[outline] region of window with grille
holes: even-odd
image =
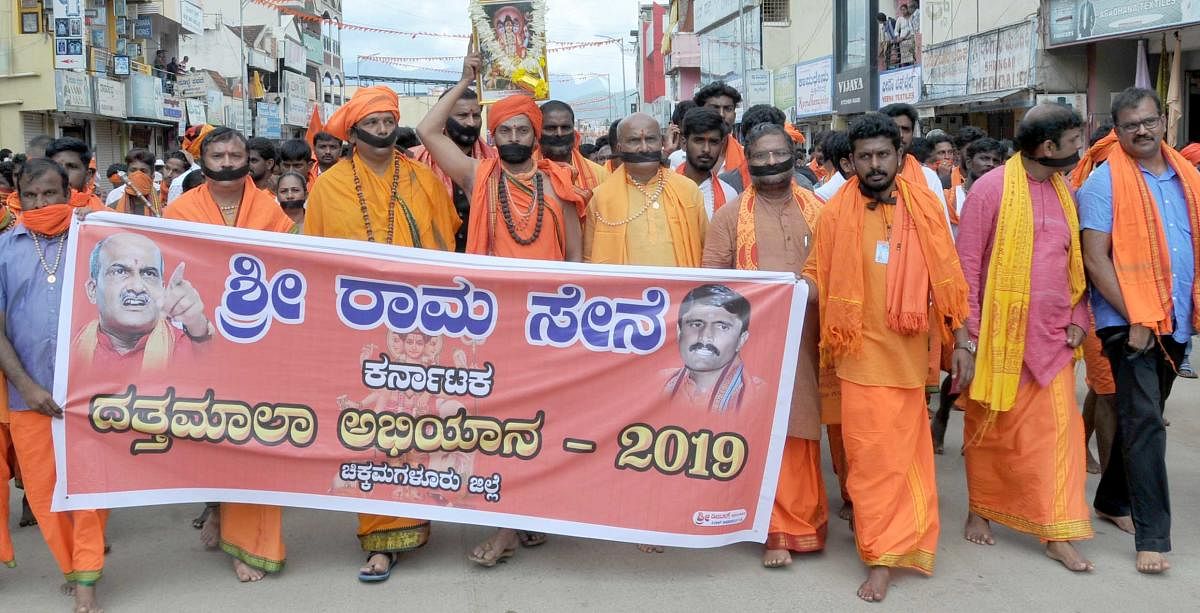
[[[761,7],[763,24],[770,26],[783,26],[790,25],[790,19],[789,0],[762,0]]]

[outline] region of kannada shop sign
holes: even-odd
[[[914,66],[879,73],[879,108],[894,103],[901,103],[914,104],[919,101],[921,92],[920,71],[920,66]]]
[[[1121,36],[1141,32],[1169,29],[1200,22],[1200,2],[1193,0],[1143,0],[1139,1],[1119,0],[1045,0],[1048,30],[1047,35],[1048,46],[1068,45],[1092,40]]]
[[[827,56],[819,59],[798,64],[795,73],[796,92],[795,96],[796,118],[831,114],[833,105],[832,82],[832,56]]]
[[[54,390],[67,415],[56,423],[57,510],[210,501],[242,502],[360,512],[546,531],[568,535],[696,547],[765,540],[786,430],[806,297],[791,273],[624,267],[502,259],[98,213],[77,224],[69,235]],[[130,301],[119,285],[89,293],[89,263],[94,256],[101,265],[146,253],[164,269]],[[209,325],[164,320],[159,303],[187,280]],[[112,330],[146,339],[140,349],[118,357],[103,337]]]

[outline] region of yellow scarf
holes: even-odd
[[[992,411],[992,415],[1011,410],[1016,400],[1024,355],[1031,293],[1030,284],[1034,239],[1032,200],[1021,155],[1014,155],[1005,165],[1003,194],[997,220],[987,278],[982,300],[978,351],[970,397]],[[1070,237],[1069,260],[1069,280],[1072,306],[1081,299],[1085,288],[1085,278],[1079,239],[1079,224],[1073,199],[1065,181],[1059,173],[1054,173],[1051,179],[1068,225]]]
[[[173,351],[174,345],[174,338],[169,330],[165,320],[160,319],[150,333],[143,350],[142,368],[143,372],[154,372],[164,370]],[[74,344],[74,353],[90,364],[93,360],[95,350],[98,345],[99,320],[94,320],[81,331]]]

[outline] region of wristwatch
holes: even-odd
[[[976,355],[977,349],[977,345],[975,341],[969,339],[963,342],[957,343],[956,342],[955,349],[964,349],[968,351],[972,356]]]

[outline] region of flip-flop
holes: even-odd
[[[396,553],[388,552],[370,552],[367,557],[368,564],[371,558],[377,555],[384,555],[389,557],[389,564],[387,569],[382,572],[375,573],[367,571],[360,571],[358,575],[358,581],[366,583],[378,583],[386,581],[390,578],[392,570],[397,563],[398,557]]]
[[[494,551],[491,542],[487,541],[479,546],[483,551],[484,556],[476,556],[474,552],[467,555],[468,559],[482,567],[487,568],[491,568],[515,555],[515,548],[507,548],[500,552],[495,558],[490,560],[485,557],[487,553]]]
[[[523,547],[530,548],[542,545],[547,542],[547,535],[544,533],[518,530],[517,533],[520,543]]]

